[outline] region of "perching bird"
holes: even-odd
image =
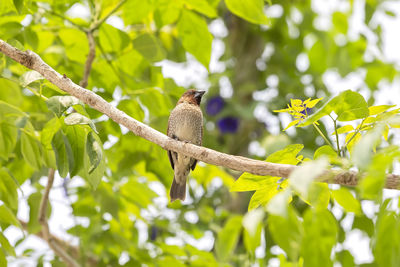
[[[200,107],[200,103],[205,91],[197,91],[192,89],[185,92],[178,101],[175,108],[172,110],[168,122],[167,135],[174,139],[198,145],[202,145],[203,127],[203,115]],[[174,177],[170,192],[171,203],[176,199],[185,200],[186,192],[186,182],[190,169],[194,170],[196,166],[197,160],[181,154],[172,151],[168,151],[168,154],[171,165],[174,170]]]

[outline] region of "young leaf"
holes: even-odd
[[[264,206],[265,205],[277,194],[282,190],[287,187],[289,181],[285,180],[280,184],[276,183],[270,183],[270,184],[259,189],[254,193],[249,203],[248,210],[250,211],[260,206]],[[277,180],[277,177],[270,177],[272,178],[276,178]]]
[[[73,96],[54,96],[49,98],[46,102],[48,108],[52,111],[59,117],[63,114],[62,113],[70,107],[74,105],[81,104],[80,100]]]
[[[210,18],[215,18],[217,15],[215,8],[207,1],[199,0],[185,0],[186,5],[187,5],[192,9],[209,17]]]
[[[24,88],[33,82],[34,82],[38,80],[44,79],[44,78],[41,74],[36,71],[26,71],[20,78],[20,83]]]
[[[371,106],[367,109],[369,109],[369,115],[371,116],[376,115],[382,113],[391,108],[397,106],[395,105],[379,105],[377,106]]]
[[[78,124],[83,125],[87,124],[97,133],[98,133],[96,128],[95,125],[92,120],[91,120],[85,116],[79,113],[75,113],[75,112],[70,114],[65,118],[64,123],[67,125],[76,125]]]
[[[225,0],[225,3],[229,10],[234,14],[252,23],[259,24],[265,24],[263,25],[269,24],[269,19],[265,16],[264,11],[264,1],[262,0],[245,0],[247,1],[239,0]]]
[[[11,224],[13,225],[21,228],[21,226],[17,219],[10,209],[3,204],[1,205],[0,206],[0,223]]]
[[[354,127],[351,125],[346,125],[337,129],[337,133],[340,134],[346,133],[354,130]],[[334,132],[330,135],[335,135],[336,133]]]
[[[89,166],[88,173],[90,174],[94,171],[101,161],[102,159],[102,147],[99,141],[95,138],[93,133],[89,131],[86,142],[86,152],[89,158],[90,164],[90,168]]]
[[[187,10],[183,10],[181,16],[177,24],[178,34],[186,51],[190,53],[202,64],[208,69],[209,64],[211,55],[212,36],[208,29],[206,21],[201,17],[192,12]]]

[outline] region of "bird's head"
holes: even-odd
[[[198,91],[193,89],[189,89],[191,90],[186,91],[181,97],[178,102],[178,104],[186,102],[192,104],[196,105],[200,105],[203,94],[204,96],[205,91]]]

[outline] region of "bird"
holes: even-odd
[[[200,91],[193,89],[191,89],[182,94],[175,107],[171,112],[168,120],[167,135],[171,138],[181,141],[201,146],[202,145],[203,131],[203,115],[200,106],[201,101],[205,91]],[[178,199],[185,200],[186,194],[186,183],[190,170],[194,170],[196,166],[197,160],[183,154],[168,150],[168,155],[171,166],[174,171],[174,176],[170,191],[170,200],[172,202]]]

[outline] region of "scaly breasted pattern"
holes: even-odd
[[[178,101],[176,107],[171,111],[168,123],[167,135],[172,138],[197,145],[202,145],[203,127],[203,115],[200,106],[201,99],[205,91],[197,91],[192,89],[185,92]],[[169,160],[174,171],[174,177],[170,192],[171,202],[177,199],[184,200],[186,195],[186,182],[190,169],[194,170],[197,162],[197,160],[181,154],[172,151],[168,151]]]

